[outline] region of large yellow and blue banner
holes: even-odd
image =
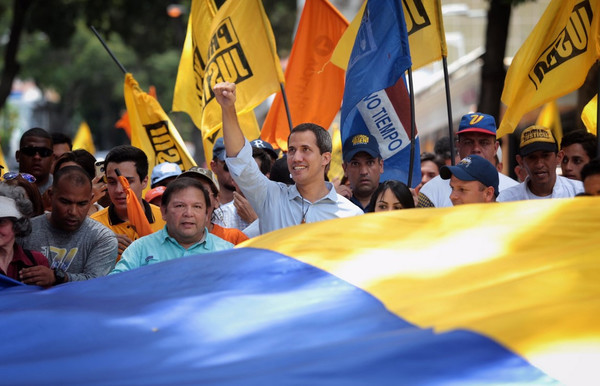
[[[404,73],[411,65],[408,37],[401,1],[391,1],[379,2],[369,0],[366,5],[358,31],[346,72],[346,84],[341,112],[341,138],[343,143],[349,138],[357,134],[372,134],[377,140],[381,156],[384,160],[384,171],[380,180],[395,179],[408,184],[411,147],[411,120],[410,99],[404,79]],[[419,139],[415,129],[415,150],[413,159],[412,188],[421,182]]]
[[[515,130],[524,114],[544,104],[579,88],[584,82],[590,68],[600,57],[600,0],[552,0],[530,35],[515,56],[508,71],[501,99],[507,108],[497,133],[498,138],[511,133]]]
[[[61,285],[47,290],[0,278],[0,331],[4,331],[0,353],[0,371],[6,384],[325,384],[329,385],[350,384],[594,384],[600,355],[600,242],[594,230],[600,229],[600,197],[579,197],[571,199],[540,200],[443,208],[401,210],[294,226],[254,238],[232,250],[177,259],[112,276]]]

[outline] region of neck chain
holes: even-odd
[[[304,209],[304,205],[305,201],[304,197],[300,194],[302,202],[302,210],[301,208],[302,216],[301,223],[299,224],[305,224],[306,222],[306,215],[309,209],[310,209],[310,205],[309,204],[305,211]]]

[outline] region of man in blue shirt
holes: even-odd
[[[182,177],[170,182],[162,197],[161,213],[166,223],[164,228],[152,234],[136,240],[124,251],[121,259],[110,274],[126,271],[147,265],[187,256],[229,249],[233,248],[233,244],[209,233],[205,226],[209,207],[210,197],[200,181],[189,177]]]

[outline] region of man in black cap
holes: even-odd
[[[369,205],[372,195],[379,185],[380,177],[383,172],[383,160],[380,154],[379,148],[376,138],[369,134],[359,134],[348,138],[344,143],[342,150],[343,154],[343,165],[344,172],[349,182],[352,195],[349,199],[366,213],[374,210]]]
[[[474,203],[484,203],[495,202],[499,192],[499,178],[497,170],[489,161],[484,158],[477,155],[470,155],[461,160],[456,166],[443,166],[440,170],[440,177],[445,180],[450,180],[451,193],[449,198],[454,206],[458,205]]]

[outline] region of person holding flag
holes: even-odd
[[[325,171],[331,159],[332,144],[330,134],[323,128],[313,123],[303,123],[293,128],[288,139],[287,164],[295,184],[290,186],[272,181],[262,174],[252,156],[251,144],[244,137],[238,122],[235,105],[236,99],[236,87],[234,83],[223,82],[214,85],[214,94],[222,109],[224,139],[227,157],[226,162],[232,176],[256,212],[259,218],[261,234],[278,229],[294,225],[362,214],[362,210],[345,198],[336,193],[333,184],[325,181]]]

